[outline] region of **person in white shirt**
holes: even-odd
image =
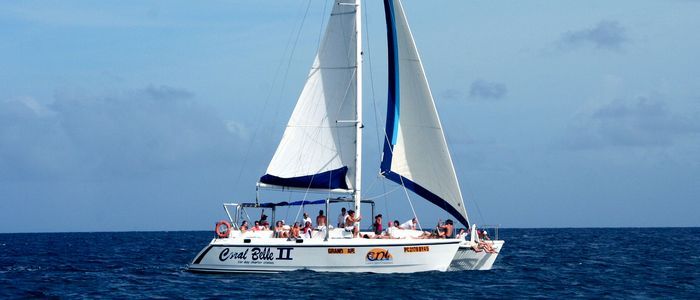
[[[412,218],[412,219],[407,221],[400,225],[398,226],[402,229],[409,229],[416,230],[417,220],[416,218]]]
[[[307,224],[305,223],[307,222],[311,223],[312,222],[310,217],[309,217],[308,213],[304,212],[303,215],[303,224]]]
[[[343,207],[341,210],[341,214],[338,217],[337,227],[340,228],[346,227],[345,226],[345,218],[347,215],[346,210],[347,209]]]

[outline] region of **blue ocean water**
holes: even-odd
[[[502,229],[500,235],[507,243],[492,271],[440,272],[383,275],[371,274],[318,273],[303,271],[269,275],[247,274],[196,274],[185,271],[187,264],[212,237],[212,232],[44,233],[20,234],[0,234],[0,298],[36,297],[87,298],[309,298],[318,296],[337,298],[566,298],[574,297],[595,298],[675,298],[700,299],[700,228],[601,228],[597,229]]]

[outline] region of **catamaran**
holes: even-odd
[[[490,270],[505,242],[499,239],[484,241],[477,233],[477,226],[470,223],[443,130],[421,61],[400,0],[384,0],[384,12],[387,30],[388,54],[388,104],[383,151],[379,171],[382,176],[441,208],[471,231],[470,238],[460,237],[435,238],[415,229],[394,230],[390,235],[380,236],[362,231],[358,236],[345,228],[334,228],[330,223],[302,238],[283,238],[271,230],[244,231],[237,225],[243,211],[250,208],[270,208],[274,222],[276,207],[301,205],[325,205],[327,213],[330,203],[351,202],[358,217],[363,203],[371,205],[374,216],[374,202],[362,198],[362,135],[364,126],[362,112],[362,80],[363,68],[361,0],[335,0],[324,34],[305,84],[290,118],[280,143],[264,175],[259,180],[255,189],[272,189],[314,191],[326,191],[336,196],[316,201],[277,202],[231,203],[223,204],[230,221],[218,223],[216,229],[218,236],[202,249],[189,265],[189,270],[197,272],[276,272],[302,270],[338,272],[406,273],[428,271],[467,270]]]

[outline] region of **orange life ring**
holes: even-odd
[[[230,230],[231,229],[231,225],[228,221],[224,220],[220,221],[216,223],[215,231],[218,237],[221,238],[227,238]],[[220,226],[224,225],[224,227],[223,228]]]

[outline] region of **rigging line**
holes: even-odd
[[[282,86],[280,90],[280,99],[285,91],[289,71],[297,46],[301,33],[308,15],[309,11],[312,1],[308,0],[306,8],[302,20],[300,23],[292,48],[288,61],[287,66],[284,73],[282,82]],[[279,109],[282,105],[276,105],[275,113],[272,120],[275,121],[277,120],[279,113]]]
[[[404,192],[414,216],[416,219],[419,230],[422,230],[422,227],[419,218],[418,218],[411,199],[407,189],[404,183],[403,176],[399,174],[397,174],[399,178],[401,183],[400,182],[401,187],[403,187]],[[386,130],[384,130],[385,132],[385,137],[389,143],[390,143]],[[389,149],[393,157],[393,146],[388,148]]]
[[[481,211],[477,202],[473,200],[472,200],[475,205],[476,208],[480,218],[483,223],[481,224],[488,224],[485,218],[481,212]]]
[[[375,89],[373,75],[372,61],[369,24],[367,10],[363,10],[365,22],[365,32],[366,30],[365,38],[367,46],[367,55],[369,70],[372,101],[374,111],[375,131],[378,148],[378,153],[381,153],[382,145],[381,146],[380,130],[379,128],[381,123],[379,121],[378,112],[375,93]],[[381,181],[384,198],[385,213],[389,214],[387,196],[388,194],[386,190],[386,182],[383,180],[378,180]],[[378,158],[379,164],[381,164],[381,154]],[[362,0],[364,5],[367,1]]]
[[[284,59],[290,47],[295,30],[293,28],[289,35],[286,45],[282,54],[282,58],[277,66],[273,76],[273,80],[270,88],[264,100],[263,109],[259,111],[258,117],[256,120],[262,119],[264,112],[267,111],[268,104],[274,90],[274,86],[276,85],[279,78],[279,73],[283,65]],[[235,181],[234,180],[234,185],[238,185],[240,181],[243,171],[247,169],[246,167],[249,160],[248,158],[253,145],[261,128],[262,128],[263,122],[256,122],[257,126],[255,127],[251,141],[247,146],[244,155],[244,159],[242,163]]]
[[[386,198],[386,195],[390,194],[394,192],[401,187],[399,186],[397,186],[388,192],[379,195],[366,198],[363,199],[366,200],[374,200],[379,198],[382,197]]]
[[[422,227],[419,219],[417,216],[416,212],[412,203],[412,201],[409,195],[408,190],[405,186],[405,185],[403,181],[403,176],[399,175],[398,175],[400,179],[401,183],[401,187],[402,186],[414,216],[415,217],[417,221],[418,229],[422,231]]]
[[[320,29],[319,27],[319,32],[317,48],[317,53],[320,49],[321,41],[323,33],[324,24],[325,24],[326,15],[327,5],[329,1],[324,1],[324,5],[322,13],[321,24]]]

